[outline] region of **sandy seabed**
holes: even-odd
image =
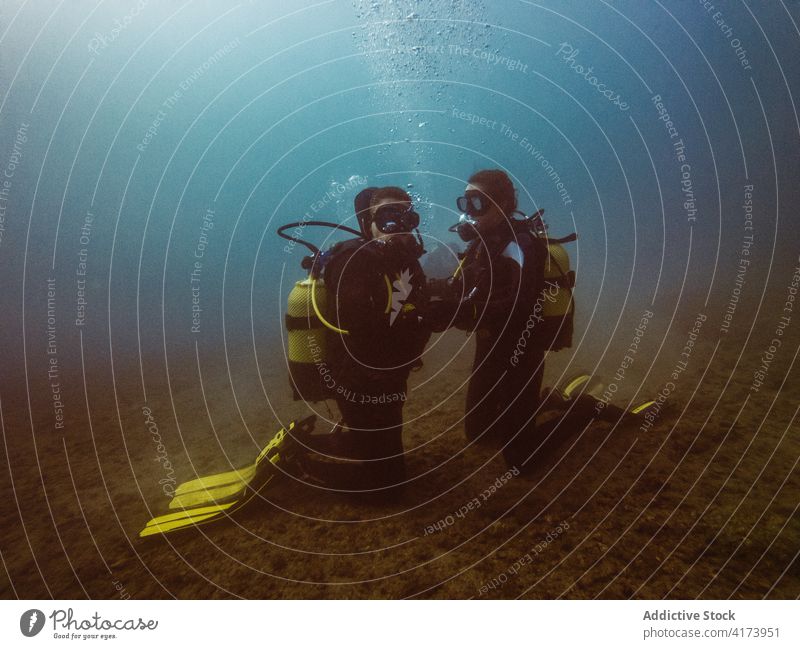
[[[768,385],[742,410],[749,386],[745,371],[738,379],[723,367],[735,365],[737,349],[718,350],[713,366],[696,368],[694,385],[688,380],[650,431],[598,421],[585,431],[565,436],[559,455],[546,460],[535,478],[498,479],[508,470],[495,447],[465,442],[461,417],[472,350],[461,332],[448,332],[426,357],[426,368],[412,376],[404,438],[411,481],[401,502],[382,506],[300,484],[288,477],[274,481],[260,495],[260,502],[230,520],[155,539],[138,540],[137,533],[149,518],[167,511],[163,485],[248,464],[281,423],[309,413],[303,403],[291,402],[282,363],[260,367],[264,385],[227,367],[202,367],[202,390],[195,359],[170,364],[171,383],[153,381],[143,401],[138,367],[118,374],[115,384],[100,376],[67,400],[68,421],[64,431],[54,431],[50,413],[34,403],[35,436],[25,417],[4,419],[1,596],[35,598],[474,598],[794,598],[800,595],[798,496],[797,390]],[[153,413],[171,474],[147,428],[143,406]],[[546,382],[557,379],[564,363],[557,354],[549,362]]]

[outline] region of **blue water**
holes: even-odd
[[[409,1],[399,2],[61,2],[4,2],[0,16],[0,163],[4,171],[0,249],[6,390],[48,391],[47,363],[56,357],[64,384],[84,371],[112,381],[111,363],[158,375],[200,357],[219,361],[229,349],[282,372],[283,300],[293,281],[302,277],[300,248],[286,248],[275,227],[306,216],[353,224],[352,199],[366,184],[407,186],[418,206],[427,248],[458,243],[446,228],[456,220],[455,201],[471,172],[486,167],[507,169],[518,187],[521,210],[543,208],[552,234],[579,233],[569,250],[578,273],[577,354],[586,362],[604,364],[608,344],[624,349],[644,310],[655,312],[657,342],[700,312],[706,313],[705,342],[729,344],[753,331],[774,330],[800,251],[797,231],[800,125],[795,101],[800,90],[800,9],[797,3],[671,3],[635,2]],[[743,284],[735,283],[745,240],[749,262]],[[723,319],[735,288],[738,298],[727,328]],[[304,234],[319,244],[331,233],[309,229]],[[752,185],[752,222],[744,207],[748,185]],[[285,378],[267,388],[286,391]]]

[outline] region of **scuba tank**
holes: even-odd
[[[570,258],[562,244],[574,241],[578,238],[575,233],[556,239],[547,236],[547,226],[541,217],[545,210],[541,209],[521,222],[528,224],[530,230],[546,250],[544,269],[544,287],[542,293],[543,302],[542,315],[544,322],[542,334],[547,342],[546,349],[550,351],[557,351],[561,349],[571,347],[574,324],[574,302],[573,295],[575,284],[575,272],[570,269]]]
[[[289,377],[294,399],[313,402],[323,400],[325,396],[323,375],[326,356],[326,331],[324,326],[314,313],[312,298],[312,291],[316,288],[309,277],[296,283],[288,295],[285,321],[287,336],[287,350]],[[325,309],[325,290],[317,288],[314,296],[321,308]]]
[[[278,229],[279,236],[303,245],[311,249],[312,255],[304,257],[300,265],[310,272],[305,279],[296,282],[288,296],[285,323],[287,334],[287,350],[289,377],[294,399],[312,402],[324,400],[330,396],[330,370],[327,366],[327,337],[329,329],[345,335],[347,331],[337,327],[326,320],[324,314],[327,308],[327,294],[323,277],[323,270],[331,255],[330,251],[323,252],[308,242],[286,234],[284,230],[304,225],[313,225],[329,227],[361,236],[357,231],[342,225],[320,221],[306,221],[287,224]]]
[[[544,287],[540,297],[542,323],[537,324],[536,337],[547,351],[556,351],[571,346],[574,326],[574,305],[573,292],[575,284],[575,273],[570,268],[569,256],[562,244],[577,240],[576,233],[557,239],[547,236],[547,226],[542,218],[545,209],[541,209],[530,216],[518,211],[514,213],[524,218],[513,220],[514,226],[532,234],[540,254],[544,257]],[[449,231],[458,234],[463,241],[470,242],[479,236],[474,219],[463,213],[458,222],[450,227]],[[453,280],[461,273],[465,258],[463,252],[460,256],[460,263],[452,276]]]

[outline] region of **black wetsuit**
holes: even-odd
[[[500,444],[507,464],[523,470],[529,468],[525,463],[536,447],[535,414],[539,405],[546,346],[537,336],[537,326],[541,321],[543,279],[546,250],[527,229],[505,222],[487,236],[472,241],[467,248],[455,289],[462,295],[471,297],[462,303],[456,317],[456,326],[476,332],[476,351],[466,399],[465,432],[470,440],[492,440]]]
[[[340,409],[346,429],[339,432],[333,446],[342,456],[364,462],[339,464],[328,468],[323,478],[343,489],[368,490],[391,488],[395,494],[406,477],[402,441],[403,407],[407,398],[407,379],[412,368],[417,365],[430,335],[420,322],[421,305],[425,302],[426,279],[418,260],[419,251],[379,241],[357,239],[338,244],[325,268],[324,277],[328,295],[326,311],[329,321],[348,333],[327,332],[327,360],[330,371],[328,386]]]

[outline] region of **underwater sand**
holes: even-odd
[[[3,537],[0,591],[4,597],[41,598],[232,598],[519,598],[788,598],[800,592],[797,557],[799,480],[793,469],[800,452],[796,427],[786,430],[797,405],[778,398],[765,422],[761,410],[747,408],[732,427],[747,386],[728,385],[723,403],[714,403],[729,376],[709,370],[688,408],[685,395],[649,432],[597,422],[581,437],[567,437],[560,456],[550,460],[536,479],[514,478],[482,497],[508,469],[492,447],[466,444],[460,419],[472,348],[461,332],[448,332],[428,355],[425,369],[411,376],[414,389],[406,408],[405,443],[412,480],[401,503],[390,506],[367,504],[284,479],[263,490],[261,502],[232,520],[161,538],[140,541],[136,534],[150,517],[164,512],[168,501],[158,482],[166,475],[144,423],[135,380],[117,387],[125,439],[120,434],[113,391],[99,382],[90,392],[92,430],[62,436],[37,434],[38,464],[22,422],[5,421],[7,466],[13,467],[13,490],[4,472]],[[187,362],[184,381],[173,381],[173,399],[183,435],[177,436],[167,390],[148,395],[177,481],[248,464],[277,427],[256,380],[235,394],[252,433],[247,434],[237,412],[226,368],[203,368],[204,389],[218,438],[210,427],[202,394],[190,377],[197,367]],[[274,407],[288,417],[305,415],[303,404],[291,402],[286,387]],[[266,369],[265,384],[280,385],[281,368]],[[552,357],[547,378],[557,377],[560,356]],[[434,369],[455,355],[449,367],[434,377]],[[759,398],[767,404],[777,392],[765,390]]]

